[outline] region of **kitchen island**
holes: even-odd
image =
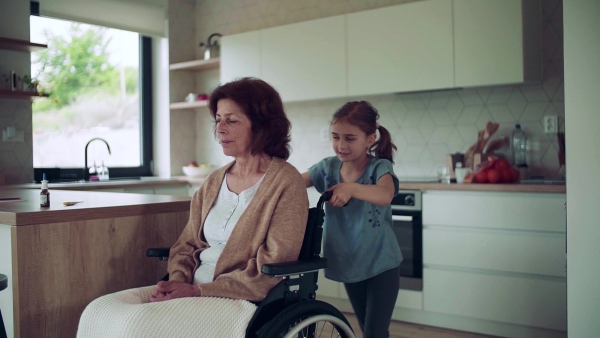
[[[146,248],[172,246],[188,221],[190,197],[103,192],[50,190],[51,207],[40,208],[39,190],[27,189],[0,189],[0,272],[9,277],[9,287],[0,294],[0,304],[9,336],[20,337],[74,337],[81,313],[88,303],[99,296],[125,289],[155,284],[166,272],[166,263],[145,257]],[[81,202],[71,206],[64,206],[62,202]]]

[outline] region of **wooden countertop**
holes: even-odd
[[[539,193],[566,193],[566,185],[562,184],[499,184],[455,183],[446,184],[444,183],[427,183],[405,182],[400,182],[400,190],[420,190],[424,191],[431,190],[460,191],[502,192],[516,192]]]
[[[39,224],[109,218],[170,212],[189,211],[191,197],[137,194],[113,192],[54,190],[50,187],[50,196],[51,206],[47,208],[40,208],[40,191],[32,189],[0,189],[0,224],[21,225]],[[72,206],[63,206],[64,201],[84,201]],[[2,201],[7,198],[18,198],[20,200]]]

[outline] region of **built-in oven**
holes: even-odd
[[[421,291],[423,287],[422,277],[423,265],[422,215],[421,198],[421,191],[417,190],[400,190],[392,200],[392,211],[393,229],[401,250],[403,256],[403,260],[400,267],[400,288],[404,289]]]

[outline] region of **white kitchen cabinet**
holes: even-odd
[[[318,285],[317,295],[320,296],[339,298],[343,298],[341,293],[346,294],[342,283],[338,282],[328,279],[324,276],[324,270],[319,270],[319,275],[317,283]]]
[[[565,194],[553,193],[526,193],[447,191],[427,191],[422,194],[423,216],[423,281],[424,311],[521,326],[528,329],[550,330],[554,333],[566,333],[566,287],[565,264],[566,225]],[[504,336],[503,332],[494,331],[493,326],[482,326],[485,333]]]
[[[466,272],[444,269],[424,268],[424,310],[428,311],[520,325],[543,328],[562,331],[566,331],[566,280],[538,278],[533,278],[517,275],[506,275],[473,271]]]
[[[221,49],[220,56],[221,60],[220,77],[220,83],[226,83],[238,78],[245,77],[261,77],[261,60],[260,55],[261,37],[260,31],[250,31],[245,33],[223,36],[221,39]]]
[[[342,97],[346,95],[345,28],[345,19],[343,15],[325,18],[270,28],[261,30],[261,78],[275,87],[284,101],[294,101]]]
[[[443,0],[433,0],[429,1],[420,1],[349,14],[347,16],[348,82],[348,95],[362,95],[450,88],[454,86],[452,15],[451,1]]]
[[[473,269],[495,270],[504,272],[519,273],[559,277],[565,277],[565,244],[566,238],[564,233],[546,233],[548,234],[505,231],[494,231],[474,229],[437,228],[428,226],[423,232],[423,240],[426,244],[423,251],[424,259],[428,265],[445,266]]]
[[[279,91],[284,101],[295,101],[378,94],[446,89],[459,87],[484,86],[537,81],[541,80],[541,13],[540,0],[505,0],[499,1],[467,0],[430,0],[414,2],[264,29],[222,37],[221,83],[243,76],[256,76],[270,83]]]
[[[489,192],[426,191],[423,195],[423,225],[440,225],[456,227],[514,230],[543,231],[564,233],[566,229],[565,194],[560,194]],[[426,203],[428,208],[424,209]]]
[[[470,0],[454,0],[453,4],[455,75],[455,87],[462,87],[518,83],[541,80],[542,73],[541,62],[541,8],[539,0],[512,0],[492,1]]]

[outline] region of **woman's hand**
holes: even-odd
[[[155,287],[150,300],[152,302],[162,301],[179,298],[188,297],[198,297],[202,295],[198,286],[192,284],[176,281],[159,281]]]
[[[333,194],[329,201],[330,205],[337,207],[342,207],[346,205],[353,196],[354,190],[356,183],[352,182],[343,182],[345,183],[340,183],[326,190],[327,191],[331,191]]]

